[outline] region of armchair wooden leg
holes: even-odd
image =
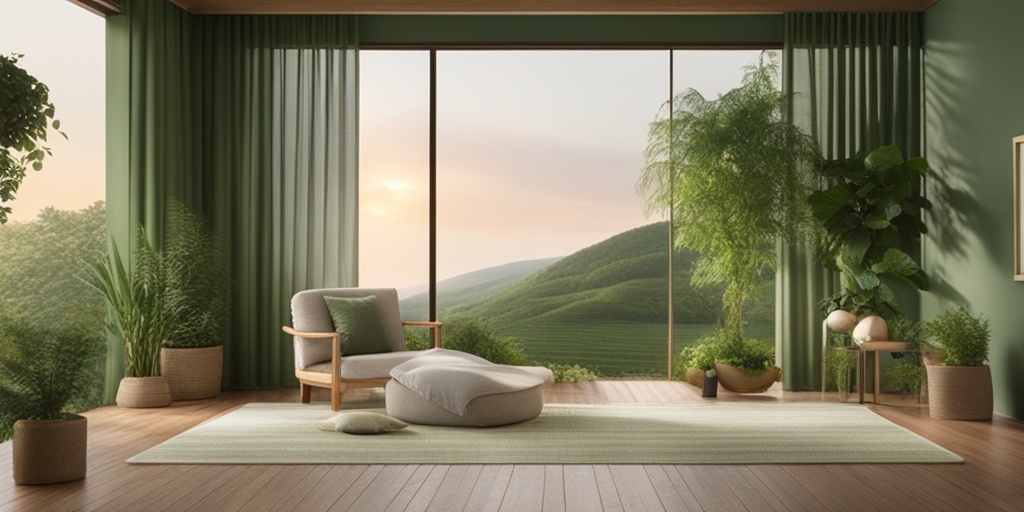
[[[341,390],[336,388],[331,390],[331,410],[335,412],[340,411]]]
[[[311,392],[312,386],[305,383],[300,383],[300,403],[307,404],[311,402]]]

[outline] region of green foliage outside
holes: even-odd
[[[44,157],[51,154],[50,149],[42,144],[46,142],[48,129],[60,130],[60,122],[54,118],[56,107],[49,101],[48,88],[18,65],[21,55],[14,54],[10,56],[0,55],[0,224],[5,224],[12,209],[5,204],[14,199],[29,167],[37,171],[42,169]]]
[[[38,318],[31,320],[12,316],[0,317],[0,443],[12,438],[14,423],[19,420],[51,420],[63,418],[66,412],[90,408],[98,401],[101,388],[95,384],[99,377],[96,373],[104,351],[104,338],[90,321],[81,322],[79,318],[69,318],[61,322]]]
[[[586,368],[576,364],[570,365],[548,363],[543,365],[552,371],[554,379],[556,383],[572,383],[589,381],[593,381],[597,380],[597,375],[593,372]]]
[[[422,351],[431,348],[429,336],[424,333],[424,329],[420,329],[405,327],[403,330],[407,350],[414,351]]]
[[[841,273],[842,289],[821,304],[825,314],[839,308],[859,316],[875,314],[890,320],[902,316],[902,310],[896,302],[893,292],[885,281],[900,282],[916,290],[929,290],[928,276],[901,247],[917,244],[927,228],[920,219],[920,210],[931,208],[931,203],[920,194],[920,182],[927,172],[928,164],[923,158],[905,160],[897,146],[887,146],[869,152],[864,151],[843,162],[830,162],[822,166],[820,174],[833,184],[828,188],[811,194],[808,199],[816,218],[821,224],[819,254],[824,265]]]
[[[81,278],[89,274],[91,265],[98,261],[106,240],[104,204],[100,202],[79,211],[63,211],[47,208],[40,212],[36,220],[28,222],[13,222],[0,226],[0,317],[51,326],[73,326],[83,332],[83,339],[96,336],[102,337],[106,312],[103,300]],[[79,412],[102,404],[102,382],[106,359],[97,357],[85,372],[88,392],[69,402],[67,410]],[[51,333],[34,337],[38,339],[56,336]],[[4,328],[8,320],[2,320],[0,328]]]
[[[476,355],[496,364],[515,365],[525,365],[529,364],[528,360],[522,347],[517,339],[510,337],[499,337],[480,320],[465,318],[456,318],[444,322],[442,344],[444,348],[465,352]]]
[[[979,366],[984,365],[988,358],[989,343],[991,335],[990,324],[989,320],[971,314],[964,306],[946,310],[937,317],[926,323],[928,333],[932,338],[930,344],[935,348],[942,352],[944,364],[950,366]]]

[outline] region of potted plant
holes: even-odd
[[[99,385],[99,380],[93,371],[103,353],[104,342],[102,334],[88,329],[85,323],[70,321],[63,325],[55,326],[40,322],[31,323],[21,318],[7,317],[0,321],[0,442],[13,438],[13,478],[17,484],[42,484],[81,479],[86,475],[87,418],[70,413],[75,401],[86,397],[91,386]]]
[[[88,283],[104,297],[110,311],[106,325],[109,332],[123,341],[125,376],[119,383],[116,400],[118,406],[132,408],[162,407],[169,405],[171,401],[167,380],[160,374],[160,346],[171,330],[165,310],[166,283],[162,256],[152,248],[144,229],[140,225],[135,234],[132,269],[128,270],[115,243],[110,254],[93,267],[93,277]]]
[[[948,309],[926,324],[930,336],[928,344],[942,354],[943,364],[926,364],[929,400],[929,414],[933,419],[956,420],[991,420],[993,412],[993,393],[990,367],[986,364],[991,333],[989,320],[973,315],[963,307]]]
[[[191,212],[180,201],[171,201],[168,206],[167,233],[163,254],[163,267],[166,283],[164,298],[164,315],[170,326],[160,352],[160,372],[167,380],[172,400],[188,400],[214,397],[220,393],[223,368],[223,354],[222,339],[228,308],[230,289],[230,280],[223,243],[213,235],[202,215]]]
[[[744,336],[744,307],[756,298],[759,287],[777,266],[776,243],[800,239],[807,231],[811,216],[805,199],[810,191],[811,168],[816,152],[812,140],[785,119],[786,96],[777,88],[778,62],[772,53],[763,53],[759,62],[746,68],[741,86],[709,101],[694,89],[679,96],[650,127],[644,165],[638,187],[649,211],[671,212],[676,249],[692,249],[698,252],[691,279],[694,286],[724,285],[724,322],[717,335],[719,364],[745,364],[737,372],[717,368],[718,380],[727,390],[741,389],[733,380],[734,374],[765,374],[762,343],[753,343]]]
[[[905,160],[898,147],[890,145],[869,151],[863,151],[844,161],[825,162],[819,166],[818,173],[831,184],[828,188],[811,193],[807,200],[820,227],[818,253],[823,265],[840,273],[841,289],[822,303],[824,313],[828,315],[837,310],[846,311],[857,317],[876,315],[892,320],[902,316],[902,311],[886,281],[903,283],[919,291],[929,290],[929,277],[909,255],[899,248],[919,241],[927,229],[920,219],[920,210],[931,208],[931,203],[920,194],[920,180],[927,173],[928,165],[924,157]]]
[[[0,55],[0,224],[4,224],[12,209],[5,204],[13,199],[30,166],[36,171],[42,170],[44,157],[51,154],[50,149],[42,144],[47,140],[47,130],[51,127],[66,138],[64,132],[59,132],[60,122],[54,118],[55,108],[49,100],[47,87],[17,65],[21,55],[14,54],[10,56]]]
[[[686,346],[680,352],[677,362],[677,373],[682,373],[676,377],[683,379],[690,384],[697,387],[703,388],[705,376],[706,372],[714,370],[715,367],[716,353],[717,346],[703,339],[696,343]]]

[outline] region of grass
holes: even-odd
[[[524,348],[529,359],[560,364],[578,364],[594,371],[601,377],[654,376],[666,377],[667,373],[667,325],[663,323],[638,323],[615,321],[591,321],[572,323],[561,321],[552,324],[541,320],[534,322],[523,322],[514,326],[495,330],[499,335],[517,337]],[[676,325],[674,342],[676,353],[680,349],[716,327],[712,324]]]

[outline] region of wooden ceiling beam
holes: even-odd
[[[648,14],[775,14],[787,12],[922,12],[938,0],[662,0],[340,0],[170,0],[184,9],[195,14]],[[70,0],[78,3],[100,0]]]
[[[120,3],[112,0],[68,0],[68,1],[100,16],[105,17],[113,15],[122,13]]]

